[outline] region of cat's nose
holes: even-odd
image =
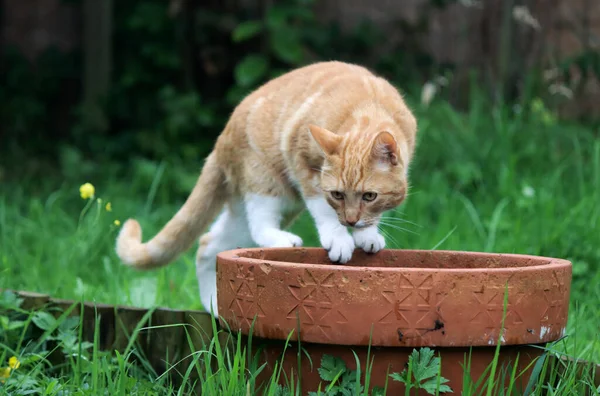
[[[357,215],[351,215],[345,217],[346,223],[351,227],[355,226],[359,220],[359,216]]]

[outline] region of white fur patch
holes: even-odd
[[[315,221],[321,244],[324,249],[328,250],[330,260],[334,262],[347,263],[351,258],[355,247],[354,240],[347,230],[339,221],[335,211],[322,196],[317,198],[311,198],[306,200],[306,206]]]
[[[250,194],[245,197],[245,204],[250,234],[255,243],[262,247],[287,247],[302,246],[302,239],[294,234],[281,230],[281,226],[282,214],[285,209],[287,202],[284,198],[272,197],[254,194]]]
[[[375,169],[379,171],[386,172],[390,171],[391,167],[389,160],[378,160],[375,165]]]
[[[201,254],[196,257],[196,274],[199,287],[200,299],[205,309],[210,313],[211,305],[214,314],[218,316],[216,284],[216,255],[223,251],[234,249],[240,247],[252,247],[254,244],[250,236],[243,206],[235,204],[233,212],[229,209],[224,210],[210,228],[209,232],[208,243],[204,246],[199,247]]]

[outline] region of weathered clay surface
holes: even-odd
[[[292,341],[296,339],[298,324],[302,342],[360,346],[371,345],[385,347],[416,347],[420,346],[447,347],[492,346],[500,340],[502,345],[537,344],[556,340],[564,334],[567,320],[571,275],[571,263],[565,260],[523,255],[474,253],[470,252],[438,251],[386,250],[370,256],[358,250],[349,265],[335,265],[330,263],[324,250],[316,248],[292,248],[288,249],[240,249],[218,254],[217,285],[220,320],[227,323],[232,329],[247,334],[255,317],[253,335],[267,339],[284,339],[293,331]],[[507,311],[502,338],[500,334],[505,290],[508,291]]]
[[[390,380],[386,373],[403,371],[413,347],[426,346],[434,348],[442,358],[442,374],[457,395],[463,391],[464,365],[470,359],[470,378],[477,381],[493,359],[497,341],[503,345],[499,357],[499,367],[506,370],[518,360],[521,385],[527,384],[533,361],[543,350],[525,344],[540,344],[560,338],[566,326],[571,276],[571,263],[565,260],[519,255],[440,251],[385,250],[375,255],[368,255],[357,250],[351,263],[344,265],[331,265],[324,250],[315,248],[289,249],[241,249],[218,254],[217,287],[220,322],[233,330],[248,334],[253,321],[253,345],[267,365],[260,378],[267,381],[282,356],[286,337],[292,332],[291,340],[301,339],[302,348],[310,357],[296,351],[296,342],[289,343],[282,365],[287,378],[301,378],[302,393],[318,390],[321,381],[317,370],[323,353],[341,357],[353,369],[357,357],[363,370],[367,363],[367,350],[370,342],[372,363],[371,386],[388,386],[388,394],[404,394],[404,385]],[[501,335],[505,291],[508,291],[504,330]],[[298,356],[301,360],[298,374]]]

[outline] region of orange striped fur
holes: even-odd
[[[191,246],[217,216],[209,231],[202,237],[197,257],[197,273],[203,305],[214,304],[215,255],[220,251],[242,246],[280,247],[302,245],[300,238],[281,229],[286,217],[293,217],[303,205],[307,207],[315,222],[323,247],[327,249],[332,261],[344,263],[350,260],[355,246],[372,253],[384,248],[385,242],[376,229],[382,213],[396,207],[404,200],[408,186],[408,171],[415,147],[417,126],[415,118],[396,89],[386,81],[360,66],[339,62],[321,62],[297,69],[272,80],[255,90],[236,107],[207,160],[196,185],[185,204],[158,234],[146,243],[142,243],[141,228],[135,220],[127,220],[117,239],[117,252],[122,261],[137,268],[146,269],[166,265]]]

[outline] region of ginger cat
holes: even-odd
[[[397,207],[406,197],[409,164],[414,153],[417,127],[415,118],[396,89],[389,83],[361,66],[334,61],[318,63],[299,68],[272,80],[255,90],[237,106],[207,159],[197,182],[187,201],[157,235],[143,244],[140,224],[131,218],[125,222],[117,238],[116,251],[122,262],[139,269],[149,269],[166,265],[191,246],[196,239],[216,217],[209,231],[201,237],[196,260],[196,270],[202,305],[216,314],[216,256],[219,252],[239,247],[290,247],[303,245],[301,238],[281,229],[284,216],[294,217],[302,208],[294,205],[303,202],[313,218],[323,247],[333,262],[346,263],[351,259],[355,246],[373,254],[384,248],[385,241],[378,231],[378,221],[384,211]]]

